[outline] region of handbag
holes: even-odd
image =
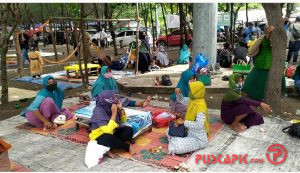
[[[233,69],[233,73],[244,73],[248,74],[249,73],[251,69],[251,65],[246,63],[242,60],[238,60],[237,63],[238,64],[233,64],[232,69]]]
[[[171,121],[173,122],[170,122],[169,127],[169,133],[168,131],[169,136],[176,137],[186,137],[187,135],[187,131],[188,131],[187,127],[186,127],[182,124],[178,125],[178,127],[175,127],[175,122]]]
[[[167,86],[171,86],[172,84],[172,82],[169,75],[162,75],[162,85]]]
[[[210,86],[211,84],[211,75],[209,74],[200,74],[198,78],[198,81],[200,81],[206,86]]]
[[[296,124],[292,124],[291,126],[286,127],[282,129],[282,132],[287,133],[293,137],[295,137],[300,138],[300,123],[294,123]]]

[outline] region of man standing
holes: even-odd
[[[23,66],[24,66],[26,60],[28,60],[29,64],[30,62],[30,60],[28,55],[29,43],[29,37],[27,33],[22,30],[20,35],[19,38],[20,45],[22,58]]]
[[[300,49],[300,16],[297,16],[295,23],[290,25],[289,30],[291,34],[290,36],[289,49],[287,59],[286,63],[287,61],[289,64],[292,56],[292,54],[294,54],[293,59],[293,64],[296,65],[297,63],[298,53]]]
[[[99,31],[98,35],[97,33],[97,38],[99,47],[100,47],[100,45],[103,50],[105,46],[105,39],[107,38],[107,34],[105,32],[103,27],[101,31]]]

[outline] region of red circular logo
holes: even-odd
[[[267,150],[266,157],[268,161],[272,164],[277,165],[281,164],[286,160],[287,156],[287,151],[285,147],[283,145],[279,144],[273,144],[269,146]],[[281,161],[279,161],[277,160],[279,156],[280,156],[283,155],[283,157]],[[269,156],[269,153],[267,152],[273,152],[273,157]]]

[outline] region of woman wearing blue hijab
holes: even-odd
[[[188,64],[189,60],[191,54],[187,45],[185,44],[184,44],[181,49],[180,52],[179,57],[177,61],[177,64]]]
[[[182,98],[179,97],[186,98],[190,97],[189,96],[190,91],[189,87],[189,83],[195,81],[196,78],[194,72],[190,70],[185,70],[181,75],[181,77],[178,83],[174,93],[170,96],[170,103],[171,111],[177,113],[179,113],[182,118],[183,116],[184,118],[187,107],[187,104],[185,104],[180,101],[177,100]],[[182,99],[185,100],[189,100],[187,99]]]
[[[54,78],[55,77],[49,76],[47,76],[43,78],[43,84],[44,88],[38,92],[38,93],[35,99],[28,108],[27,108],[21,112],[21,116],[26,117],[29,123],[33,125],[34,126],[41,127],[45,127],[51,129],[57,127],[56,122],[60,119],[68,120],[72,118],[74,116],[66,109],[62,109],[62,105],[64,97],[64,93],[61,89],[57,87],[57,83]]]
[[[91,92],[93,98],[96,99],[96,97],[104,91],[106,90],[110,90],[114,92],[115,94],[119,94],[119,90],[116,83],[115,79],[113,79],[111,70],[108,66],[104,66],[101,68],[101,72],[98,78],[94,84]],[[123,98],[123,106],[126,107],[145,107],[149,105],[151,100],[151,99],[150,95],[146,100],[142,102],[138,102],[131,100],[129,100],[123,97],[119,98],[121,101]]]

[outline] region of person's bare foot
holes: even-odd
[[[239,132],[244,132],[247,128],[244,124],[240,123],[238,123],[239,128]]]
[[[144,101],[143,106],[144,107],[145,107],[149,106],[152,99],[151,96],[148,96],[146,100]]]
[[[236,132],[240,133],[246,130],[247,127],[243,124],[239,123],[232,123],[230,126],[230,128]]]
[[[230,126],[231,129],[236,132],[239,132],[239,127],[237,123],[232,123]]]
[[[109,150],[106,154],[112,159],[113,159],[117,156],[114,154],[110,151]]]

